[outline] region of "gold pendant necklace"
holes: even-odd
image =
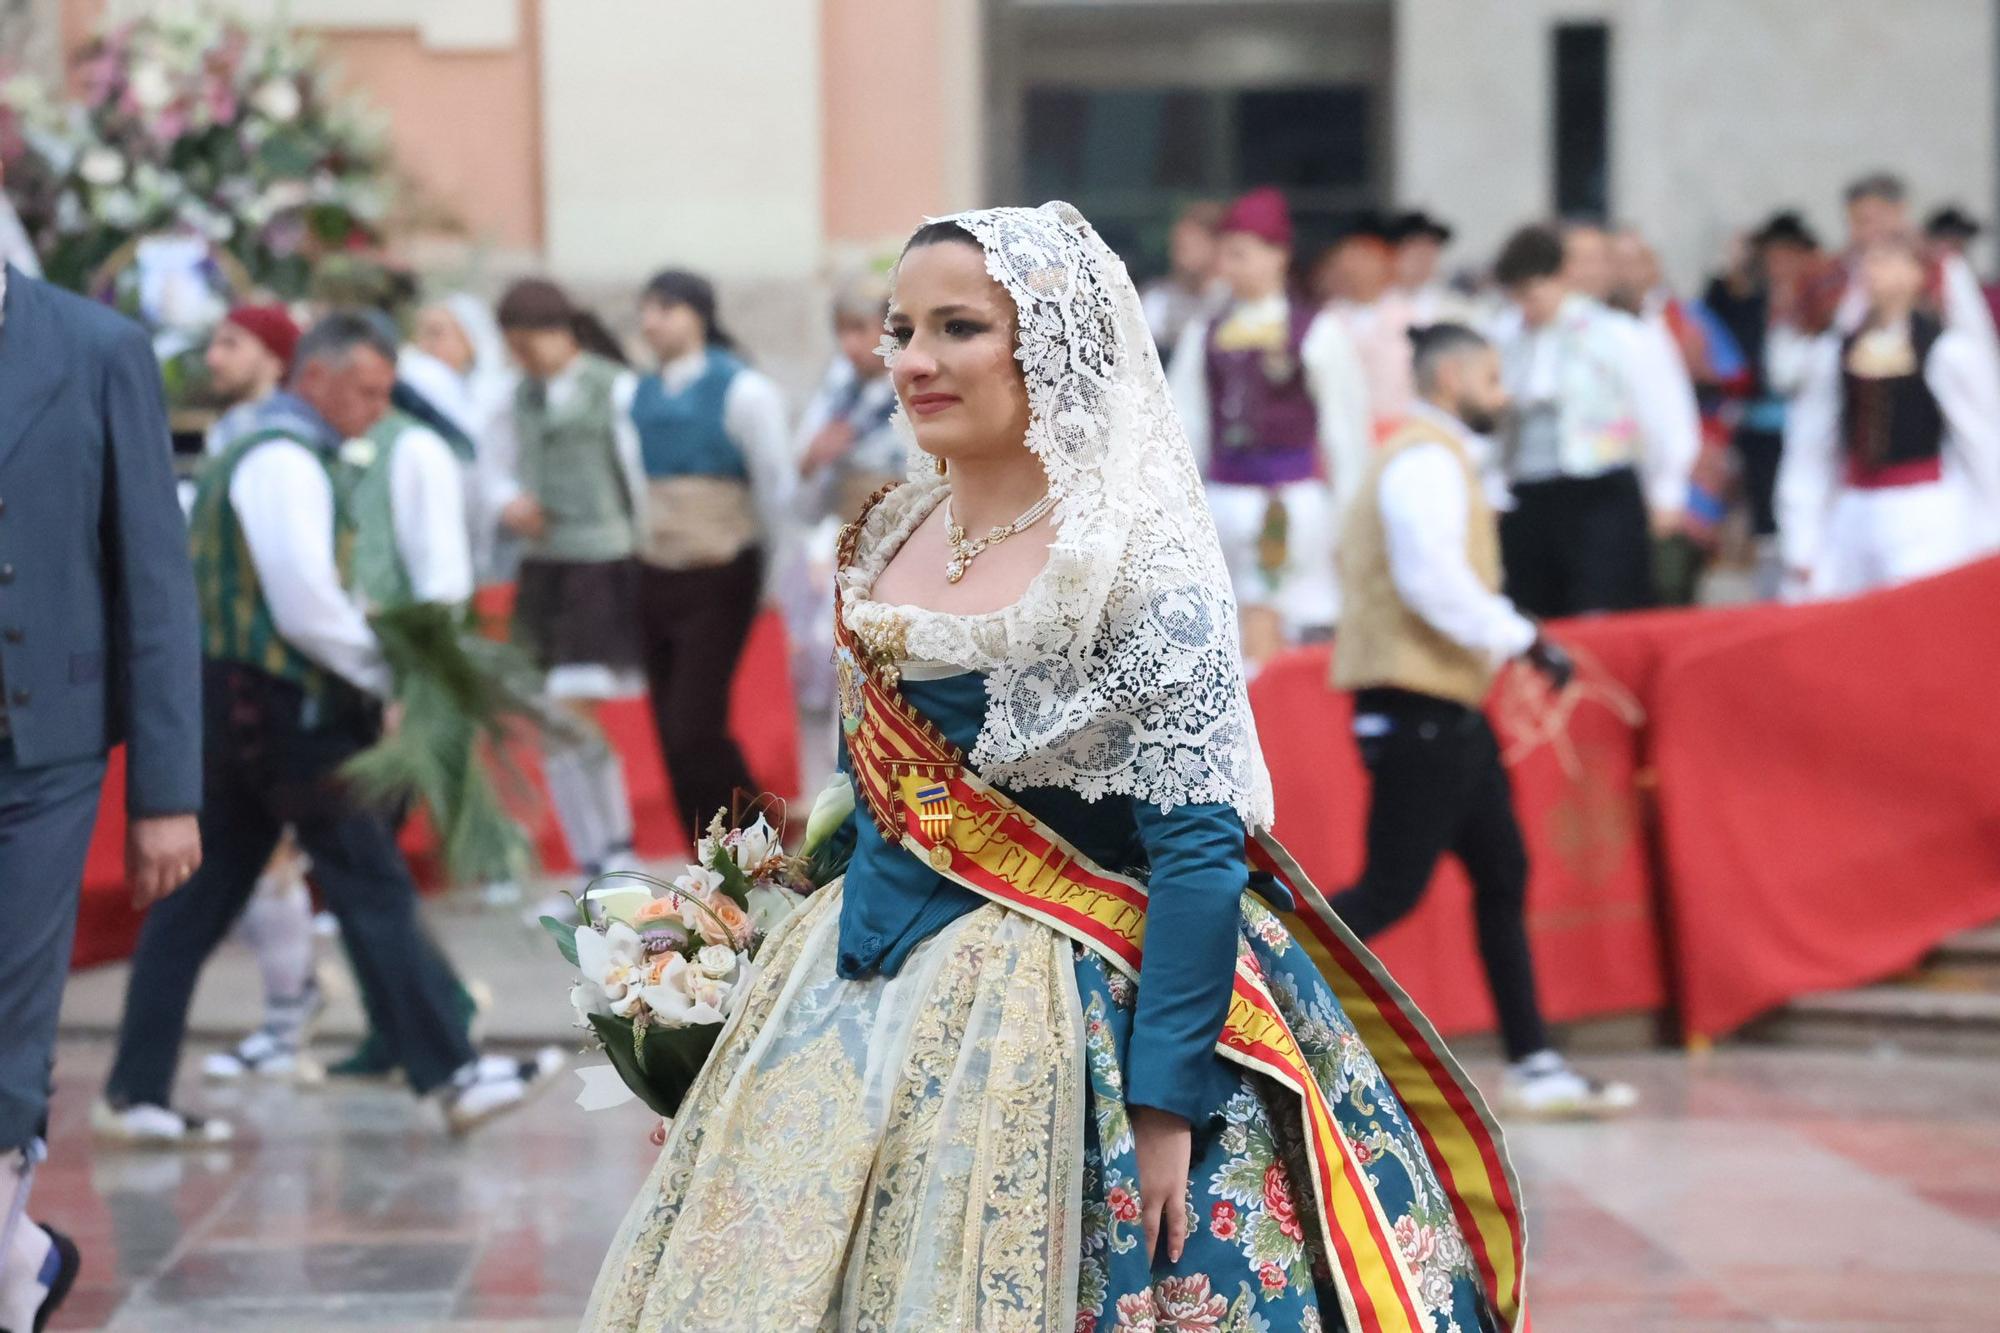
[[[987,549],[1035,525],[1053,507],[1055,500],[1052,493],[1046,493],[1011,523],[992,528],[986,536],[975,541],[968,541],[964,530],[957,522],[948,496],[944,502],[947,541],[953,552],[945,571],[948,583],[956,584],[965,576],[973,560]]]

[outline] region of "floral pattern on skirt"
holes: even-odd
[[[1247,1070],[1216,1121],[1196,1128],[1191,1157],[1187,1244],[1179,1262],[1146,1265],[1137,1195],[1137,1154],[1123,1095],[1123,1073],[1138,987],[1080,945],[1074,951],[1086,1034],[1087,1102],[1078,1333],[1283,1333],[1347,1328],[1312,1199],[1301,1111],[1292,1093]],[[1353,1146],[1414,1277],[1435,1333],[1478,1333],[1482,1303],[1472,1257],[1419,1137],[1329,987],[1281,921],[1260,901],[1245,897],[1240,948],[1254,959]]]
[[[767,1329],[878,1330],[969,1328],[1044,1333],[1312,1333],[1349,1327],[1321,1245],[1296,1096],[1246,1069],[1218,1117],[1194,1132],[1187,1242],[1181,1261],[1149,1266],[1144,1255],[1135,1142],[1122,1088],[1137,985],[1050,928],[991,904],[953,922],[916,948],[896,978],[840,979],[834,967],[841,886],[825,888],[771,936],[760,973],[694,1087],[601,1272],[584,1328],[602,1333]],[[1432,1333],[1477,1333],[1479,1297],[1468,1250],[1414,1130],[1312,962],[1269,909],[1246,896],[1239,945],[1257,962],[1361,1160],[1431,1316]]]

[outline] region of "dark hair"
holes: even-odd
[[[656,273],[645,285],[640,299],[664,306],[685,305],[693,309],[703,323],[705,343],[709,346],[732,351],[736,346],[735,340],[721,326],[717,312],[717,299],[712,282],[689,270],[669,269]]]
[[[1865,199],[1876,199],[1899,204],[1907,200],[1907,188],[1901,177],[1889,171],[1875,171],[1864,175],[1849,184],[1845,192],[1845,202],[1850,205]]]
[[[496,308],[496,321],[503,330],[546,330],[571,328],[578,312],[564,289],[548,279],[530,278],[515,282],[503,294]]]
[[[397,357],[398,341],[385,318],[377,314],[354,311],[338,311],[324,316],[301,337],[295,348],[292,363],[292,376],[295,380],[307,365],[316,362],[335,362],[344,365],[355,350],[366,347],[376,352],[393,365]]]
[[[1494,278],[1502,287],[1512,287],[1534,279],[1555,276],[1562,271],[1564,260],[1563,236],[1554,228],[1543,224],[1533,224],[1517,230],[1503,246],[1494,266]]]
[[[1491,346],[1485,337],[1466,325],[1447,322],[1412,328],[1408,335],[1412,344],[1414,377],[1419,392],[1427,394],[1435,388],[1437,370],[1444,361]]]
[[[910,237],[903,249],[904,255],[917,248],[942,243],[963,243],[984,250],[977,238],[960,224],[947,220],[928,222],[919,227]]]
[[[622,366],[627,365],[628,360],[623,347],[616,336],[595,313],[586,309],[579,309],[573,315],[568,327],[582,350]]]

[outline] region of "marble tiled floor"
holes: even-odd
[[[1510,1139],[1532,1213],[1531,1296],[1537,1333],[1720,1333],[1724,1330],[1980,1330],[2000,1328],[2000,1068],[1989,1062],[1727,1049],[1697,1062],[1668,1054],[1598,1058],[1592,1067],[1639,1083],[1644,1113],[1614,1125],[1522,1127]],[[38,1209],[74,1231],[88,1255],[80,1288],[56,1326],[156,1333],[371,1328],[525,1333],[574,1328],[603,1247],[648,1164],[647,1117],[636,1106],[585,1116],[561,1090],[463,1144],[445,1138],[431,1110],[384,1086],[205,1095],[205,1108],[241,1115],[251,1139],[232,1151],[168,1155],[99,1150],[88,1139],[85,1108],[106,1064],[102,1043],[72,1038],[63,1046],[54,1158],[37,1193]]]

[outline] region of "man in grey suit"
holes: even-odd
[[[184,526],[176,498],[160,371],[145,332],[108,309],[5,267],[0,269],[0,1330],[27,1333],[58,1304],[75,1277],[76,1251],[65,1238],[26,1219],[27,1196],[43,1145],[60,999],[77,918],[81,878],[110,746],[127,743],[127,872],[136,906],[145,907],[185,881],[200,863],[201,744],[197,610]]]

